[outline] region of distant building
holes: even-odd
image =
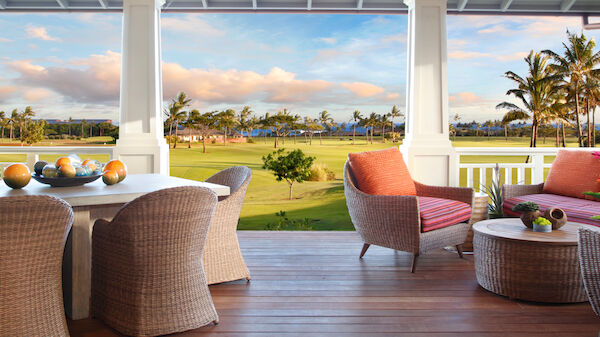
[[[71,121],[67,120],[55,119],[45,119],[48,124],[78,124],[82,123],[83,119],[74,119]],[[107,123],[115,125],[112,120],[108,119],[85,119],[86,123],[89,124],[94,124]]]

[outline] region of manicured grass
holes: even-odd
[[[336,137],[324,138],[321,146],[317,137],[313,139],[312,145],[307,144],[303,137],[299,137],[294,145],[293,139],[286,139],[285,144],[280,141],[280,148],[292,149],[297,148],[302,149],[307,154],[316,157],[316,162],[325,164],[336,173],[335,181],[295,183],[294,188],[294,200],[287,200],[288,188],[286,182],[277,182],[271,173],[262,168],[262,156],[274,150],[272,139],[255,138],[255,144],[207,144],[207,154],[202,153],[202,144],[193,144],[189,150],[186,143],[179,143],[177,148],[170,151],[171,175],[196,180],[204,180],[218,171],[233,165],[244,165],[253,169],[253,176],[241,214],[239,229],[263,230],[268,223],[277,223],[278,217],[274,214],[284,210],[290,219],[300,219],[309,218],[313,220],[312,226],[314,230],[353,230],[344,199],[342,177],[343,166],[348,153],[382,149],[400,145],[392,142],[382,143],[380,138],[376,139],[374,144],[366,144],[364,138],[357,139],[355,145],[348,139],[341,140]],[[455,147],[528,147],[530,141],[526,138],[510,138],[507,143],[503,137],[492,138],[482,137],[458,137],[454,143]],[[524,162],[525,156],[486,156],[482,157],[464,157],[462,162],[485,162],[489,163],[504,162]],[[25,157],[18,155],[0,155],[0,162],[24,161]],[[80,145],[91,142],[97,144],[105,139],[88,139],[83,141],[66,141],[60,145]],[[553,139],[549,138],[544,145],[541,140],[539,146],[554,146]],[[106,161],[105,156],[87,156],[79,154],[83,157]],[[52,161],[56,160],[56,155],[44,155],[42,159]],[[569,139],[569,146],[576,146],[575,139]],[[491,170],[487,170],[487,180],[491,180]],[[461,185],[465,185],[464,173]],[[478,172],[474,172],[474,176],[478,178]],[[45,143],[40,145],[58,145]]]

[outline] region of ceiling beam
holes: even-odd
[[[0,9],[5,9],[7,8],[7,4],[6,0],[0,0]]]
[[[584,15],[582,18],[583,24],[583,29],[586,30],[591,30],[600,29],[600,22],[592,23],[590,23],[588,15]]]
[[[100,5],[103,9],[107,9],[108,7],[108,0],[98,0],[100,4]]]
[[[363,0],[358,0],[357,3],[357,9],[362,9],[363,7]]]
[[[207,0],[201,0],[202,2],[203,7],[205,10],[208,6],[207,5]]]
[[[68,8],[68,0],[56,0],[60,7],[65,9]]]
[[[563,0],[561,3],[560,8],[561,12],[565,12],[569,11],[576,1],[577,0]]]
[[[463,11],[465,8],[468,2],[468,0],[459,0],[458,3],[457,7],[458,11]]]
[[[500,10],[503,12],[507,11],[513,1],[514,0],[503,0],[500,6]]]

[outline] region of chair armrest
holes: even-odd
[[[542,193],[544,184],[542,182],[541,184],[531,185],[506,185],[506,184],[502,186],[502,195],[504,200],[519,196]]]
[[[454,200],[463,202],[472,205],[473,203],[474,192],[472,188],[451,187],[443,186],[434,186],[422,184],[415,181],[416,188],[418,196],[440,198]]]
[[[420,230],[420,221],[418,201],[417,196],[396,196],[374,195],[367,194],[359,190],[345,178],[344,180],[346,201],[351,219],[353,224],[365,243],[374,244],[390,248],[412,252],[418,249]]]

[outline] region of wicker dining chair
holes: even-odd
[[[206,182],[230,186],[230,195],[222,198],[218,203],[210,226],[203,258],[208,285],[242,279],[250,280],[250,275],[241,252],[236,232],[241,210],[247,189],[252,177],[252,172],[250,168],[243,166],[235,166],[220,171],[207,179]]]
[[[344,192],[349,213],[353,224],[364,243],[360,256],[361,259],[372,244],[396,250],[412,253],[411,273],[414,273],[419,255],[429,250],[442,248],[448,246],[455,246],[458,252],[459,257],[463,258],[462,247],[471,226],[467,220],[450,226],[425,232],[422,231],[419,203],[419,197],[429,197],[447,199],[459,201],[472,206],[473,200],[473,190],[469,188],[464,188],[429,186],[415,182],[417,195],[380,195],[366,194],[357,188],[356,181],[348,160],[344,167]]]
[[[123,206],[111,222],[101,219],[95,222],[92,237],[92,314],[116,330],[126,335],[141,336],[153,336],[184,331],[204,326],[211,323],[218,323],[218,317],[207,285],[202,263],[202,256],[209,225],[217,203],[217,194],[206,188],[189,186],[165,189],[144,195]]]
[[[580,228],[578,234],[578,251],[580,267],[585,288],[591,305],[595,313],[600,317],[600,230],[596,230]]]
[[[47,196],[17,196],[13,197],[0,198],[0,336],[69,336],[63,305],[62,276],[62,261],[66,239],[73,222],[72,207],[62,200]]]

